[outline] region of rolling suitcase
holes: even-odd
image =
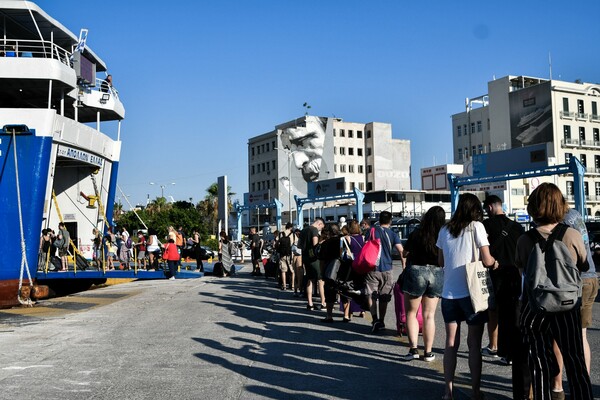
[[[406,319],[406,312],[404,300],[404,294],[399,283],[395,283],[393,292],[394,294],[395,309],[396,315],[396,321],[397,331],[400,336],[407,334]],[[417,313],[417,320],[419,324],[419,333],[422,333],[423,324],[422,308],[420,304]]]

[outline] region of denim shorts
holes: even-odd
[[[441,310],[445,324],[453,322],[459,323],[466,320],[467,325],[482,325],[486,323],[488,319],[488,312],[486,311],[475,313],[469,296],[464,298],[456,299],[450,299],[442,298]]]
[[[430,298],[437,298],[441,297],[443,282],[443,268],[433,265],[408,265],[403,273],[402,291],[412,296],[417,297],[426,296]]]

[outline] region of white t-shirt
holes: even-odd
[[[478,249],[484,246],[489,246],[486,230],[481,222],[475,221],[465,228],[456,239],[448,230],[446,225],[440,231],[436,245],[443,251],[444,263],[444,283],[442,293],[442,298],[451,299],[457,299],[469,297],[466,274],[466,263],[473,261],[473,252],[471,234],[472,227],[474,230],[474,239]]]

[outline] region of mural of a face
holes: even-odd
[[[301,170],[303,178],[307,182],[317,181],[321,170],[322,159],[325,141],[325,127],[320,118],[312,116],[307,116],[306,119],[305,127],[294,127],[285,129],[281,136],[282,144],[293,152],[292,156],[294,164],[297,169]]]

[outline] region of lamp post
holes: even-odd
[[[159,185],[161,189],[161,198],[164,198],[164,190],[166,187],[166,185],[164,184],[160,184],[162,185]],[[157,184],[153,182],[149,182],[150,185],[155,185]],[[174,185],[176,184],[175,182],[171,182],[170,185]]]

